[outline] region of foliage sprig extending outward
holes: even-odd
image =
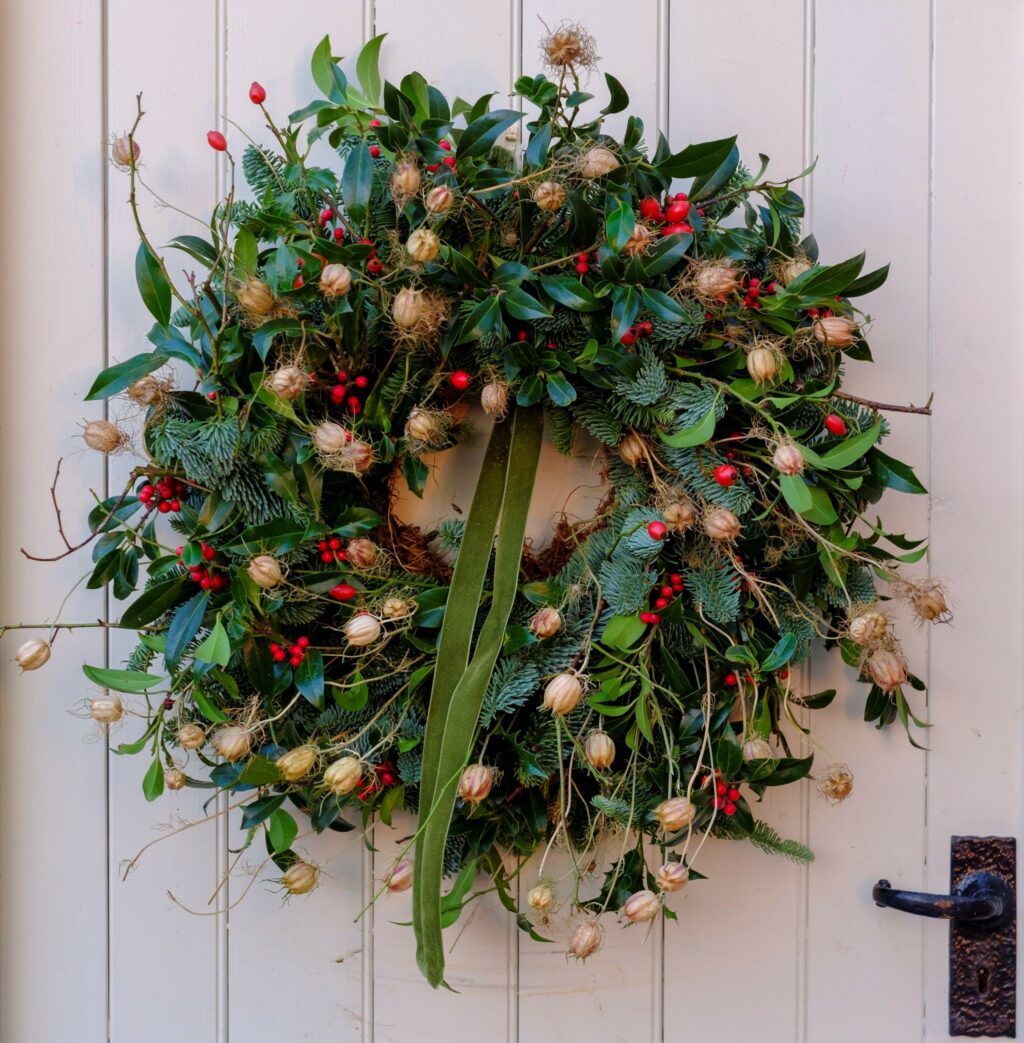
[[[564,25],[546,41],[549,76],[524,77],[515,85],[527,113],[446,99],[417,72],[387,84],[376,69],[381,37],[366,45],[350,84],[325,38],[313,55],[312,74],[324,97],[275,124],[258,83],[250,91],[278,147],[245,146],[239,165],[251,191],[244,200],[231,188],[202,235],[181,235],[168,246],[195,260],[199,272],[178,288],[138,218],[138,126],[113,144],[113,160],[127,172],[140,238],[137,285],[154,322],[150,350],[101,372],[88,397],[126,396],[139,420],[135,447],[145,457],[125,491],[97,504],[91,515],[92,587],[110,585],[140,643],[125,669],[85,668],[107,694],[91,702],[91,716],[106,725],[136,715],[144,725],[118,752],[147,754],[146,798],[188,784],[237,793],[249,841],[261,834],[290,894],[312,890],[318,870],[298,853],[296,807],[318,832],[418,809],[420,827],[381,889],[413,888],[421,966],[434,985],[443,979],[440,930],[458,918],[481,871],[531,934],[563,903],[570,911],[569,951],[584,958],[601,945],[600,914],[618,909],[630,924],[670,914],[664,898],[684,885],[707,837],[742,838],[798,861],[812,856],[753,815],[764,789],[807,777],[813,762],[792,744],[835,693],[797,694],[792,671],[819,639],[837,645],[867,684],[866,720],[915,722],[904,688],[917,688],[883,604],[899,596],[925,621],[949,617],[942,587],[901,577],[898,566],[921,560],[925,548],[865,513],[887,488],[923,493],[911,468],[881,451],[884,407],[840,391],[846,361],[871,359],[855,301],[884,282],[886,269],[863,273],[864,255],[825,266],[812,237],[799,238],[803,204],[788,180],[772,181],[743,167],[733,137],[672,151],[662,136],[648,149],[641,120],[630,116],[620,140],[603,132],[603,118],[627,109],[625,89],[608,74],[609,103],[594,117],[578,75],[593,59],[592,40]],[[592,519],[556,519],[549,546],[523,549],[522,532],[544,424],[557,447],[604,453],[608,494]],[[475,402],[495,423],[472,511],[423,534],[391,510],[400,485],[422,494],[432,463],[461,442]],[[518,910],[507,885],[533,851],[557,846],[572,854],[570,879],[531,881],[528,910]],[[109,421],[92,421],[84,437],[99,452],[124,451],[131,435]],[[818,779],[830,800],[849,795],[852,775],[835,765]],[[50,646],[34,640],[18,653],[25,669],[43,665]],[[606,875],[596,894],[586,886],[593,853]],[[210,146],[231,156],[226,137],[211,131]]]

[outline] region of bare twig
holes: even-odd
[[[834,392],[832,397],[848,401],[880,411],[899,412],[914,414],[931,415],[931,409],[934,393],[930,395],[925,405],[921,406],[893,404],[871,400],[844,392]]]

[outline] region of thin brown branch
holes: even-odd
[[[868,399],[844,392],[834,392],[832,397],[848,401],[871,408],[878,411],[897,412],[926,415],[931,415],[931,409],[934,393],[930,394],[925,406],[893,404]]]

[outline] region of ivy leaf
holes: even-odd
[[[357,223],[363,221],[371,195],[373,179],[373,159],[365,142],[361,141],[353,146],[346,160],[341,182],[342,193],[346,207],[352,220]]]
[[[140,243],[135,262],[136,279],[140,294],[147,308],[161,326],[168,326],[171,314],[171,288],[160,262],[145,243]]]

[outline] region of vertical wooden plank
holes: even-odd
[[[695,867],[709,879],[692,883],[676,906],[680,922],[665,924],[666,1040],[680,1040],[691,1035],[715,1038],[721,1033],[724,969],[732,967],[744,1002],[729,1006],[730,1035],[763,1035],[767,1017],[773,1040],[794,1039],[798,1017],[802,941],[798,929],[804,897],[805,870],[756,850],[751,844],[709,839]],[[738,145],[746,164],[756,164],[759,151],[771,156],[770,177],[795,176],[804,166],[803,76],[804,4],[799,0],[775,0],[757,7],[757,31],[751,31],[751,6],[738,0],[726,0],[710,12],[705,5],[688,0],[671,8],[669,64],[670,143],[676,151],[691,143],[738,134]],[[805,840],[801,789],[796,786],[769,792],[753,811],[785,836]],[[674,1003],[685,1003],[685,1019],[673,1018],[667,1005],[670,995]],[[736,71],[757,67],[757,89],[752,91],[751,78]],[[770,973],[756,973],[757,967],[771,968]],[[740,939],[745,953],[736,957]]]
[[[307,819],[292,808],[301,828],[296,850],[321,869],[320,885],[310,894],[284,900],[280,887],[270,882],[281,874],[272,863],[265,865],[253,887],[251,874],[266,855],[262,839],[252,847],[249,872],[235,871],[230,882],[229,1022],[232,1039],[342,1040],[371,1039],[363,1020],[363,977],[373,972],[364,963],[362,927],[354,921],[362,903],[362,843],[357,833],[314,835]],[[304,6],[302,19],[283,18],[274,6],[237,4],[227,0],[228,48],[226,59],[224,112],[229,121],[227,134],[241,140],[236,122],[258,142],[276,147],[259,111],[248,99],[249,84],[256,79],[267,89],[267,106],[279,126],[286,125],[288,114],[319,95],[310,75],[310,58],[315,45],[329,31],[335,53],[354,56],[362,44],[362,14],[354,4],[341,9],[325,0]],[[339,168],[340,164],[325,143],[314,162]],[[237,811],[230,817],[227,840],[235,847],[240,837]],[[291,995],[302,1001],[283,1004],[281,997]],[[243,152],[240,143],[235,149],[236,162]]]
[[[932,198],[931,305],[932,381],[937,399],[932,438],[932,570],[949,578],[957,601],[954,626],[934,635],[931,652],[933,730],[929,733],[928,814],[928,883],[931,890],[947,890],[951,834],[1020,836],[1022,827],[1021,631],[1024,572],[1020,405],[1024,394],[1024,320],[1016,304],[1000,307],[990,272],[1012,285],[1024,242],[1020,213],[1024,212],[1024,135],[1019,112],[1024,86],[1019,44],[1024,35],[1024,7],[1006,0],[981,5],[957,0],[934,5],[934,114]],[[938,924],[925,925],[926,1040],[947,1039],[946,931]],[[1018,951],[1018,983],[1024,980],[1024,951]],[[999,315],[996,335],[988,319]]]
[[[107,166],[102,82],[103,12],[95,2],[43,2],[4,9],[0,93],[9,100],[5,117],[9,145],[0,157],[0,205],[5,232],[0,245],[0,298],[5,316],[4,379],[0,385],[0,495],[7,506],[0,516],[1,561],[0,618],[8,623],[53,620],[63,597],[88,566],[87,551],[56,563],[29,562],[18,548],[47,556],[62,551],[48,491],[58,457],[65,457],[60,494],[68,538],[76,542],[87,533],[83,520],[92,503],[87,488],[103,489],[103,462],[80,441],[80,420],[102,416],[102,406],[81,402],[104,355],[103,193]],[[22,677],[11,660],[19,644],[30,637],[47,638],[47,631],[11,631],[0,647],[0,825],[0,923],[0,1038],[99,1042],[106,1039],[107,944],[106,753],[93,722],[71,715],[84,693],[81,662],[103,662],[103,631],[92,629],[59,635],[49,665]],[[79,588],[65,606],[63,619],[88,621],[103,615],[102,595]],[[59,1002],[49,987],[61,982]],[[61,25],[74,26],[74,32],[54,32]],[[41,73],[40,55],[50,73]]]
[[[893,271],[887,284],[864,303],[876,321],[869,335],[877,367],[848,364],[846,386],[852,392],[891,402],[923,402],[928,394],[928,298],[929,0],[913,0],[897,5],[879,1],[855,6],[818,3],[816,32],[814,152],[820,157],[814,176],[815,232],[826,262],[837,262],[867,248],[869,270],[890,260]],[[840,694],[830,709],[812,714],[819,772],[831,761],[848,762],[855,776],[854,796],[841,807],[829,807],[817,796],[811,803],[810,839],[819,859],[810,871],[806,1038],[858,1042],[868,1038],[915,1040],[921,1038],[921,921],[874,908],[869,888],[881,875],[917,888],[923,869],[925,754],[910,747],[898,723],[883,735],[861,721],[867,691],[833,655],[814,668],[814,690],[837,686]],[[927,486],[928,420],[891,413],[892,432],[885,451],[912,462]],[[890,531],[928,535],[927,498],[890,494],[878,506]],[[900,615],[896,626],[914,671],[926,677],[927,635]],[[924,699],[907,691],[918,712],[925,715]],[[921,576],[925,565],[907,570]],[[918,739],[931,743],[931,732]]]
[[[218,951],[220,923],[206,903],[217,884],[217,826],[212,820],[154,845],[125,883],[119,879],[119,864],[176,824],[201,819],[208,792],[184,790],[163,795],[154,805],[144,803],[139,785],[147,763],[140,757],[111,757],[110,843],[111,861],[111,1041],[136,1041],[143,1025],[154,1043],[187,1037],[215,1040],[222,1020]],[[216,161],[205,140],[207,131],[217,125],[219,7],[197,0],[159,9],[119,0],[108,0],[108,109],[114,129],[129,128],[135,116],[135,93],[142,91],[146,114],[138,133],[142,179],[169,202],[202,219],[217,199]],[[135,291],[134,258],[138,243],[127,201],[128,183],[123,173],[110,172],[108,237],[110,350],[112,360],[127,358],[146,347],[144,337],[153,322]],[[147,192],[140,190],[141,217],[153,244],[164,253],[173,276],[194,265],[186,255],[162,248],[174,235],[203,230],[181,214],[160,206]],[[173,1019],[153,1019],[151,989],[141,984],[171,981],[179,998]],[[111,643],[111,662],[116,665],[132,646],[124,637]],[[167,891],[201,915],[191,915],[171,902]],[[111,476],[112,486],[121,487],[125,466]],[[138,722],[125,726],[124,736],[135,737]],[[114,601],[110,609],[115,618],[124,606]]]

